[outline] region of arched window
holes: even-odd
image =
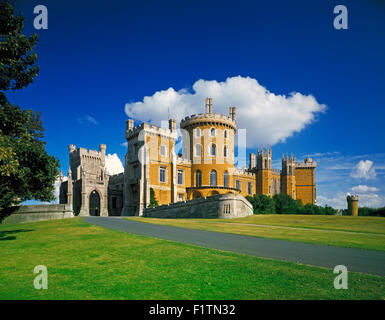
[[[268,162],[266,158],[265,160],[265,169],[269,168],[268,167]]]
[[[210,148],[210,154],[211,156],[215,156],[216,154],[216,145],[214,144],[212,144]]]
[[[217,174],[215,170],[212,170],[210,173],[210,186],[216,186],[217,184]]]
[[[196,187],[200,187],[202,183],[202,175],[200,170],[197,170],[195,175],[196,181]]]
[[[224,146],[223,152],[223,156],[226,157],[227,157],[227,146]]]
[[[200,137],[201,136],[201,132],[200,128],[196,128],[195,131],[195,135],[196,137]]]
[[[226,130],[224,130],[224,138],[228,138],[228,131]]]
[[[200,144],[196,144],[195,147],[195,156],[200,157],[201,157],[202,151],[202,146]]]
[[[213,138],[215,135],[215,128],[211,128],[211,129],[210,133]]]
[[[229,185],[228,180],[228,173],[226,170],[224,173],[224,187],[228,187],[228,183]]]

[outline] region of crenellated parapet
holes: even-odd
[[[236,121],[231,116],[227,116],[222,114],[210,113],[205,114],[201,113],[199,114],[194,114],[190,116],[185,117],[180,123],[180,127],[184,129],[192,128],[196,126],[209,125],[220,126],[224,126],[232,129],[236,132]]]
[[[177,137],[177,132],[173,126],[172,129],[159,127],[155,125],[147,123],[144,122],[135,127],[129,125],[131,124],[131,123],[127,121],[127,127],[125,135],[125,138],[128,140],[138,137],[141,132],[144,133],[148,134],[176,140],[178,136]]]

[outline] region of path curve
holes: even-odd
[[[298,263],[329,268],[333,268],[338,265],[343,265],[347,267],[348,271],[353,271],[376,275],[385,276],[385,252],[360,249],[347,248],[312,244],[305,243],[263,238],[216,232],[152,224],[148,223],[129,220],[119,217],[84,217],[83,221],[88,223],[107,228],[136,234],[185,243],[216,249],[251,255],[259,257],[290,261]]]

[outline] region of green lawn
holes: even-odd
[[[349,273],[349,290],[335,290],[333,286],[334,273],[328,269],[266,259],[205,248],[110,230],[84,223],[80,218],[52,221],[0,226],[0,299],[385,299],[385,277],[374,276],[357,273]],[[33,270],[36,265],[45,265],[48,269],[48,290],[36,290],[33,286],[34,275]]]
[[[259,237],[279,239],[319,244],[375,250],[385,251],[385,218],[379,217],[326,216],[306,215],[284,215],[276,214],[264,215],[260,214],[244,218],[232,219],[164,219],[133,217],[127,218],[143,222],[197,229],[220,232],[240,234]]]

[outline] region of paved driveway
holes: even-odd
[[[132,221],[118,217],[84,217],[83,220],[88,223],[111,229],[163,239],[187,243],[200,246],[205,247],[251,255],[259,257],[290,261],[310,265],[333,268],[337,265],[343,265],[347,267],[348,271],[354,271],[383,276],[385,276],[385,252],[328,246],[261,238],[208,231],[190,229],[152,224],[142,222]]]

